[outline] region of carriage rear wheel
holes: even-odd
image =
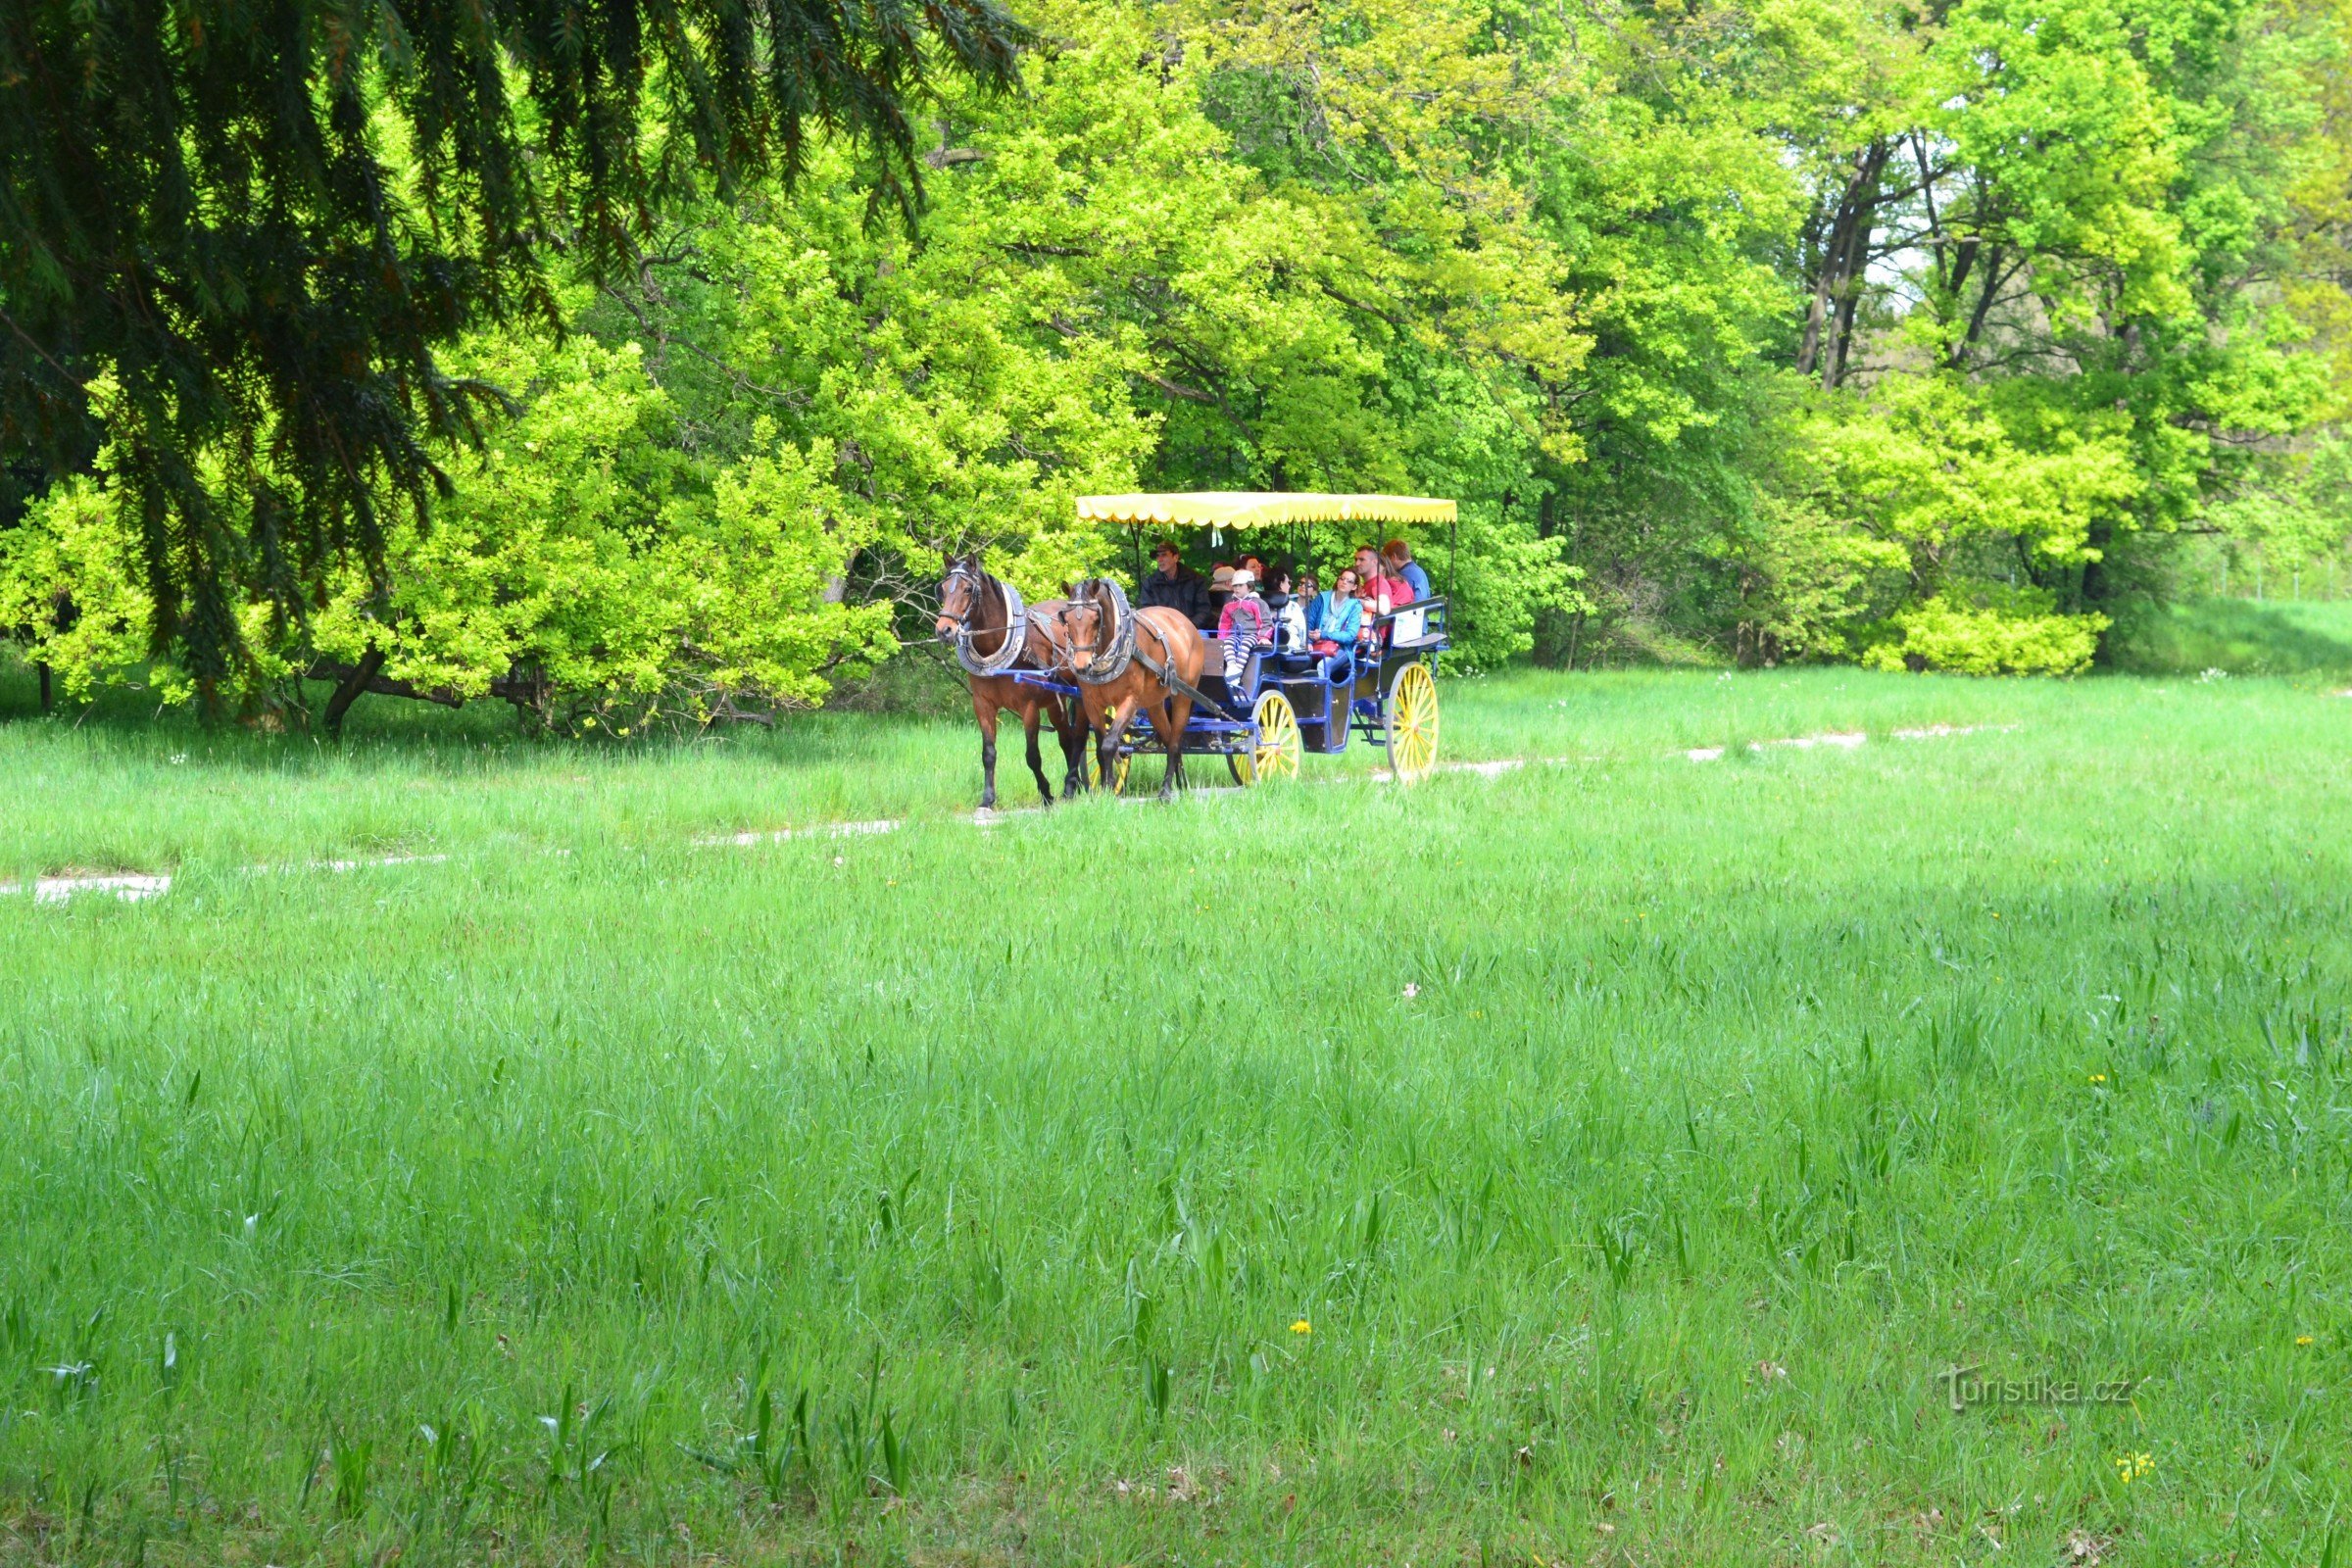
[[[1227,761],[1235,781],[1245,786],[1298,776],[1303,748],[1296,713],[1287,697],[1281,691],[1271,690],[1261,693],[1252,713],[1258,728],[1258,743],[1254,750],[1227,754]]]
[[[1439,735],[1438,693],[1427,663],[1417,661],[1398,672],[1383,703],[1387,749],[1392,770],[1399,781],[1410,781],[1427,772],[1436,760]]]

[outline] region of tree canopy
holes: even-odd
[[[977,548],[1028,590],[1126,560],[1126,542],[1074,517],[1074,494],[1145,488],[1400,489],[1462,500],[1461,557],[1441,573],[1467,662],[1625,652],[2013,672],[2080,669],[2132,597],[2173,592],[2191,544],[2323,556],[2352,530],[2352,316],[2344,0],[1694,0],[1681,5],[1429,0],[1031,0],[1018,23],[990,10],[825,13],[830,45],[797,99],[775,73],[780,10],[729,44],[730,11],[642,11],[627,49],[563,75],[562,13],[499,9],[502,130],[478,135],[420,65],[429,11],[310,13],[312,73],[311,141],[267,150],[297,194],[342,187],[314,169],[364,155],[381,209],[268,198],[184,218],[135,300],[91,248],[92,295],[3,279],[16,366],[48,355],[48,382],[11,377],[11,457],[39,450],[38,500],[0,539],[0,617],[76,685],[125,678],[297,704],[302,675],[449,701],[502,695],[550,722],[611,726],[822,701],[836,678],[890,655],[894,615],[947,548]],[[188,99],[172,157],[236,170],[264,157],[268,107],[199,112]],[[1324,529],[1307,550],[1326,564],[1358,541]],[[920,232],[887,218],[922,194]]]

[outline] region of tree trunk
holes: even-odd
[[[359,663],[351,667],[338,683],[322,715],[323,728],[330,737],[339,739],[343,718],[354,702],[376,680],[386,661],[384,650],[370,646]]]
[[[1834,387],[1842,373],[1845,349],[1850,344],[1853,317],[1867,261],[1880,181],[1889,154],[1886,142],[1875,139],[1856,155],[1854,172],[1840,198],[1822,248],[1812,300],[1797,362],[1799,374],[1822,374],[1824,386]]]
[[[2000,288],[2007,279],[2000,247],[1988,247],[1983,266],[1983,277],[1977,301],[1963,336],[1953,347],[1949,362],[1952,368],[1962,368],[1969,351],[1980,338]]]
[[[1842,223],[1843,255],[1838,259],[1838,287],[1835,294],[1836,334],[1823,363],[1823,387],[1834,388],[1840,383],[1848,364],[1856,315],[1866,276],[1880,181],[1889,156],[1886,143],[1875,141],[1864,151],[1847,203],[1849,213]]]
[[[1825,248],[1822,265],[1818,272],[1797,358],[1796,368],[1800,375],[1809,377],[1815,370],[1828,311],[1831,270],[1828,261],[1829,251]]]

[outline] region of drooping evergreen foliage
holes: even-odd
[[[2352,410],[2342,0],[1967,0],[1933,8],[1836,0],[1527,8],[1497,0],[1033,2],[1020,92],[1002,94],[1013,25],[986,11],[924,14],[961,70],[921,76],[918,45],[862,74],[923,98],[901,119],[835,102],[844,135],[788,136],[775,88],[738,145],[724,74],[685,87],[680,53],[639,48],[635,95],[595,99],[639,124],[624,168],[603,169],[596,138],[548,115],[528,68],[509,77],[512,145],[563,156],[507,163],[418,131],[417,76],[388,45],[348,89],[411,255],[445,259],[429,361],[368,363],[330,394],[393,413],[420,480],[384,456],[321,490],[255,348],[207,370],[258,411],[243,424],[180,425],[152,371],[85,347],[92,410],[21,528],[0,530],[0,615],[74,684],[141,677],[177,692],[232,676],[249,701],[296,702],[305,671],[360,691],[513,699],[549,721],[614,725],[823,700],[835,676],[888,656],[893,605],[920,593],[940,548],[978,546],[1025,589],[1131,559],[1129,543],[1074,521],[1072,495],[1125,487],[1401,489],[1461,498],[1460,558],[1417,540],[1455,601],[1462,657],[1802,659],[1993,672],[2080,669],[2128,603],[2174,589],[2182,540],[2316,561],[2352,526],[2352,467],[2335,425]],[[483,225],[499,168],[517,172],[516,240]],[[921,173],[928,205],[919,232],[874,219]],[[430,512],[386,504],[439,473],[452,493]],[[1302,542],[1323,565],[1358,541],[1330,529]],[[159,451],[186,464],[178,491],[153,476]],[[796,182],[710,176],[792,166]],[[144,662],[159,602],[167,659]],[[449,434],[479,408],[479,449]]]
[[[906,104],[940,55],[992,84],[1010,80],[1022,30],[990,0],[608,0],[585,6],[553,0],[23,0],[0,13],[0,456],[62,476],[107,445],[110,474],[136,524],[156,635],[205,683],[226,677],[245,647],[238,607],[258,591],[283,615],[320,594],[326,574],[348,559],[379,567],[390,507],[448,489],[443,449],[474,428],[496,389],[446,373],[437,354],[466,328],[520,311],[553,317],[547,259],[560,248],[593,269],[610,268],[681,188],[800,172],[825,131],[871,155],[863,170],[876,199],[914,202],[916,129]]]

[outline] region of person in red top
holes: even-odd
[[[1367,623],[1375,616],[1386,614],[1397,607],[1414,602],[1415,596],[1409,585],[1398,578],[1387,574],[1381,553],[1369,544],[1359,547],[1355,557],[1355,569],[1362,585],[1361,592],[1367,607]]]

